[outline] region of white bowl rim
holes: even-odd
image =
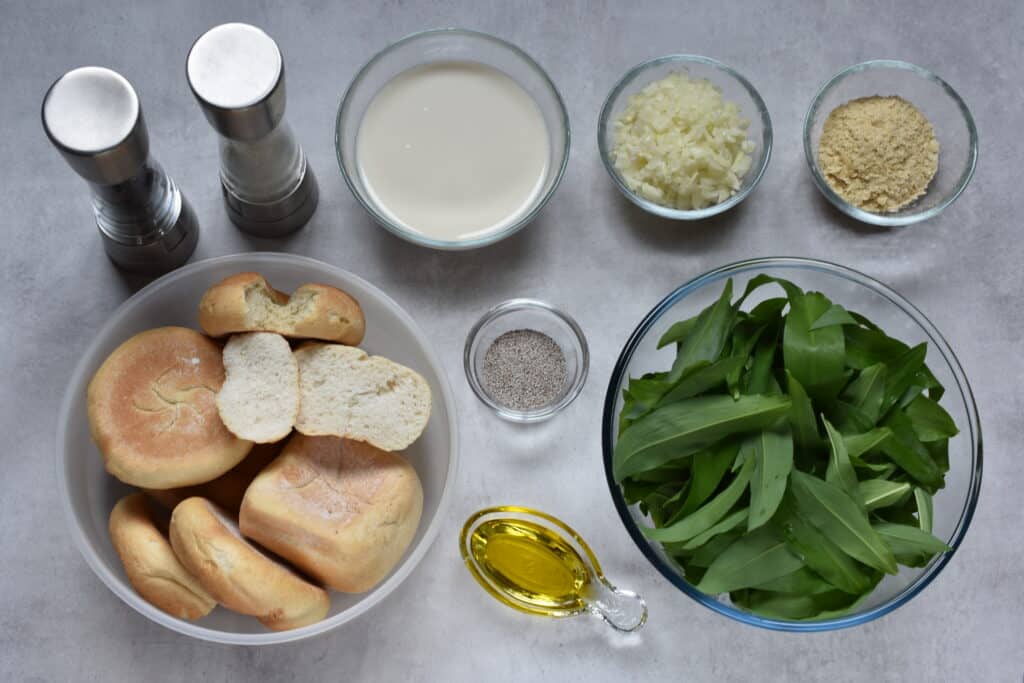
[[[456,478],[459,450],[456,408],[448,377],[423,331],[408,313],[383,291],[357,275],[333,265],[309,257],[279,252],[250,252],[211,258],[193,262],[151,282],[121,304],[95,334],[76,365],[59,409],[56,451],[57,476],[62,507],[75,543],[86,562],[107,587],[125,603],[152,621],[179,633],[202,640],[224,644],[258,646],[298,641],[321,635],[359,617],[384,599],[410,575],[432,546],[445,520]],[[450,448],[448,469],[437,508],[420,542],[405,559],[395,572],[352,607],[315,624],[287,631],[260,633],[232,633],[200,626],[172,616],[147,603],[130,586],[107,568],[87,540],[81,524],[71,507],[64,448],[68,423],[78,395],[74,387],[84,386],[88,369],[83,360],[95,354],[103,339],[110,335],[120,316],[127,309],[143,303],[166,285],[212,267],[237,263],[254,264],[275,262],[290,261],[296,265],[326,269],[375,292],[409,328],[437,377],[442,399],[447,411]]]

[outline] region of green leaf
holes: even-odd
[[[789,574],[803,566],[801,559],[790,552],[784,540],[778,537],[771,528],[762,527],[743,536],[722,552],[709,567],[697,589],[709,595],[714,595],[748,587]]]
[[[735,530],[716,536],[695,551],[688,561],[688,565],[707,568],[726,548],[743,535],[742,530]]]
[[[816,605],[813,597],[808,595],[793,595],[756,591],[752,591],[749,597],[741,605],[749,611],[768,618],[786,620],[801,620],[817,614],[819,609]]]
[[[859,594],[868,589],[870,585],[870,578],[863,567],[844,552],[834,543],[808,521],[798,510],[791,493],[787,493],[773,522],[783,535],[793,551],[802,558],[807,566],[837,588],[851,594]]]
[[[619,481],[630,475],[655,468],[671,460],[690,456],[731,435],[764,428],[772,424],[790,410],[790,400],[783,396],[743,396],[735,400],[728,396],[714,395],[688,399],[664,406],[631,425],[619,438],[613,456],[614,477]]]
[[[788,424],[766,429],[749,437],[746,442],[752,449],[754,465],[750,483],[750,513],[748,517],[748,531],[752,531],[765,524],[775,512],[785,492],[793,465],[793,438]]]
[[[788,298],[784,297],[765,299],[755,306],[749,313],[749,318],[756,323],[765,324],[777,321],[781,317],[782,311],[788,303]]]
[[[883,424],[893,432],[893,437],[885,441],[881,447],[884,454],[920,483],[931,486],[941,485],[942,479],[941,472],[928,451],[917,437],[910,420],[903,413],[896,411]]]
[[[875,523],[874,528],[879,535],[890,547],[894,555],[899,558],[902,563],[912,566],[918,565],[922,560],[928,561],[931,556],[937,553],[949,551],[950,547],[930,533],[914,526],[888,523]]]
[[[716,491],[726,473],[735,460],[740,447],[740,441],[729,439],[714,446],[708,450],[700,452],[693,457],[693,464],[691,482],[688,495],[680,512],[680,518],[690,514],[697,509]]]
[[[732,280],[728,279],[720,297],[716,302],[700,313],[691,331],[680,343],[676,358],[668,377],[673,382],[682,377],[689,368],[702,361],[710,363],[718,359],[725,345],[735,313],[731,304],[732,290]]]
[[[913,428],[920,441],[927,442],[950,438],[957,435],[959,431],[950,415],[935,401],[921,394],[908,404],[905,413],[910,420]]]
[[[881,416],[881,410],[885,394],[888,371],[884,364],[879,363],[868,367],[861,371],[858,377],[845,388],[840,396],[843,401],[857,408],[872,422],[877,422]]]
[[[699,315],[685,320],[674,323],[661,337],[658,342],[657,346],[658,350],[672,343],[678,343],[688,337],[696,325]]]
[[[745,366],[759,339],[766,329],[766,324],[755,327],[737,325],[733,331],[730,353],[731,360],[739,361],[728,373],[725,379],[730,393],[735,397],[739,395],[739,382],[741,373]]]
[[[898,504],[911,490],[911,485],[906,482],[895,482],[879,478],[862,481],[858,483],[858,498],[866,510],[872,510]]]
[[[678,542],[688,540],[709,529],[724,517],[735,504],[748,486],[753,466],[753,459],[748,459],[728,487],[696,511],[673,525],[658,529],[640,528],[646,537],[661,542]]]
[[[895,360],[909,349],[907,345],[888,336],[878,329],[871,329],[860,327],[847,326],[843,328],[846,344],[846,362],[848,366],[860,370],[878,363],[888,363]]]
[[[835,590],[835,587],[809,568],[803,566],[790,573],[758,584],[753,587],[759,590],[788,594],[814,595]]]
[[[793,377],[797,379],[811,397],[821,400],[833,399],[840,387],[839,382],[843,379],[845,350],[843,327],[831,326],[815,330],[810,329],[813,322],[833,304],[821,293],[811,292],[800,296],[790,298],[790,310],[786,318],[783,337],[783,353],[785,368]]]
[[[919,528],[928,533],[932,533],[933,523],[933,500],[931,495],[926,491],[918,487],[914,487],[914,493],[915,501],[919,523]]]
[[[728,374],[742,367],[746,359],[738,357],[729,357],[710,364],[699,364],[693,369],[682,377],[677,384],[661,397],[656,407],[660,408],[670,403],[696,396],[705,392],[724,382]]]
[[[857,434],[844,435],[843,440],[848,453],[851,458],[857,458],[863,454],[870,453],[881,447],[892,435],[891,430],[885,427],[880,427],[869,431]]]
[[[682,546],[682,550],[694,550],[702,546],[716,536],[720,534],[728,532],[740,526],[746,521],[748,514],[748,508],[742,508],[730,514],[714,525],[707,530],[687,541]]]
[[[797,507],[810,523],[821,531],[847,554],[863,563],[880,571],[892,574],[897,573],[897,566],[893,554],[870,525],[866,515],[857,502],[840,488],[806,473],[795,471],[791,475],[792,489]]]
[[[834,304],[829,308],[816,318],[809,328],[813,331],[827,327],[839,325],[858,325],[857,321],[847,312],[845,308],[838,304]]]
[[[763,334],[756,345],[752,358],[751,364],[746,376],[743,389],[745,393],[754,394],[762,394],[769,393],[772,387],[772,371],[778,343],[777,334]]]
[[[789,394],[792,401],[792,406],[789,417],[795,443],[801,448],[814,448],[820,443],[821,439],[815,418],[814,409],[810,399],[799,382],[787,370],[786,375]]]
[[[875,427],[876,421],[856,407],[841,400],[835,400],[827,403],[826,408],[826,413],[830,420],[841,433],[860,433],[868,431]]]
[[[894,406],[914,383],[919,372],[923,368],[927,350],[927,343],[921,343],[887,364],[889,369],[888,376],[886,382],[885,395],[881,408],[881,414],[885,414],[890,408]]]
[[[854,500],[858,500],[858,480],[841,435],[837,432],[827,420],[823,419],[830,446],[830,457],[827,469],[826,478],[827,482],[836,486],[851,496]]]

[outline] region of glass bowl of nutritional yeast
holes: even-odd
[[[695,601],[738,622],[774,630],[812,632],[856,626],[886,615],[920,594],[942,571],[965,537],[978,500],[982,471],[982,438],[976,405],[964,371],[946,340],[920,310],[888,286],[852,269],[821,261],[797,258],[760,258],[722,266],[677,287],[647,313],[625,343],[612,372],[604,405],[602,441],[606,478],[616,510],[637,548],[664,578]],[[697,349],[720,359],[694,364],[666,394],[653,392],[660,380],[672,381],[666,371]],[[808,314],[811,300],[829,315]],[[763,505],[773,490],[775,508]],[[713,330],[731,329],[724,338]]]
[[[704,219],[726,211],[743,201],[753,192],[763,176],[771,156],[773,131],[767,106],[753,84],[733,68],[713,59],[699,55],[673,54],[646,61],[629,70],[612,88],[600,112],[597,132],[599,153],[606,171],[622,194],[641,209],[663,218],[688,221]]]
[[[374,56],[357,74],[342,98],[336,121],[335,144],[340,171],[356,199],[377,223],[405,240],[435,249],[460,250],[484,246],[504,239],[532,221],[556,191],[567,164],[571,136],[567,110],[557,89],[542,67],[521,49],[492,35],[452,28],[425,31],[405,37]]]
[[[828,201],[845,214],[861,222],[884,227],[905,226],[937,216],[960,196],[973,176],[978,156],[978,136],[974,120],[965,102],[949,84],[926,69],[906,62],[893,60],[873,60],[849,66],[828,80],[814,97],[804,121],[803,140],[805,156],[816,186]]]
[[[500,417],[512,422],[533,423],[547,420],[562,411],[578,396],[585,382],[589,367],[589,351],[583,331],[572,317],[548,303],[533,299],[520,298],[506,301],[488,310],[468,333],[464,353],[464,366],[469,384],[479,399]]]

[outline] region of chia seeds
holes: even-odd
[[[497,337],[485,353],[483,361],[482,382],[484,389],[497,402],[516,411],[529,411],[549,405],[561,397],[564,392],[567,373],[566,358],[561,348],[550,336],[534,330],[520,329],[507,332]]]

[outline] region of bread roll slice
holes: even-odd
[[[398,454],[386,452],[365,443],[333,437],[309,437],[298,434],[291,438],[279,457],[258,475],[246,492],[240,512],[241,533],[280,555],[325,586],[348,593],[366,592],[382,581],[402,557],[417,530],[422,510],[423,494],[419,478],[411,464]]]
[[[123,564],[129,582],[142,598],[172,616],[192,621],[207,615],[216,605],[215,601],[177,559],[168,541],[159,529],[149,509],[144,494],[134,493],[119,500],[111,512],[108,527],[112,543]]]
[[[87,389],[87,409],[92,435],[104,459],[107,471],[123,482],[143,488],[165,489],[202,483],[220,476],[241,461],[253,446],[251,442],[237,437],[225,427],[219,416],[215,401],[225,376],[220,346],[195,330],[179,327],[164,327],[146,331],[131,337],[111,353],[94,375]]]
[[[431,394],[429,386],[422,376],[410,369],[379,356],[370,356],[361,349],[337,345],[311,343],[302,345],[295,353],[299,368],[300,408],[295,427],[299,432],[312,436],[337,436],[366,442],[387,451],[397,451],[406,448],[420,436],[428,423],[431,407]]]
[[[193,486],[162,490],[154,489],[146,489],[147,494],[170,512],[177,504],[186,499],[195,496],[203,497],[232,514],[237,515],[246,490],[257,474],[279,454],[285,443],[284,441],[271,444],[256,444],[245,458],[236,466],[216,479],[206,483]]]
[[[181,502],[172,513],[170,528],[171,544],[178,559],[219,603],[236,612],[254,616],[268,628],[278,631],[302,627],[325,619],[329,609],[329,597],[323,589],[304,580],[281,564],[262,553],[242,538],[234,521],[207,500],[194,497]]]
[[[285,338],[275,333],[256,332],[232,335],[223,349],[223,361],[226,373],[226,379],[216,398],[216,403],[221,419],[230,431],[241,438],[258,443],[273,443],[286,437],[291,431],[298,413],[299,403],[298,368],[290,346]]]
[[[362,310],[357,301],[342,290],[322,284],[306,284],[301,286],[290,296],[273,289],[262,275],[250,272],[232,276],[210,287],[203,296],[199,305],[199,325],[207,334],[217,337],[233,333],[255,331],[275,332],[290,338],[315,339],[352,345],[360,344],[364,336],[365,322]]]

